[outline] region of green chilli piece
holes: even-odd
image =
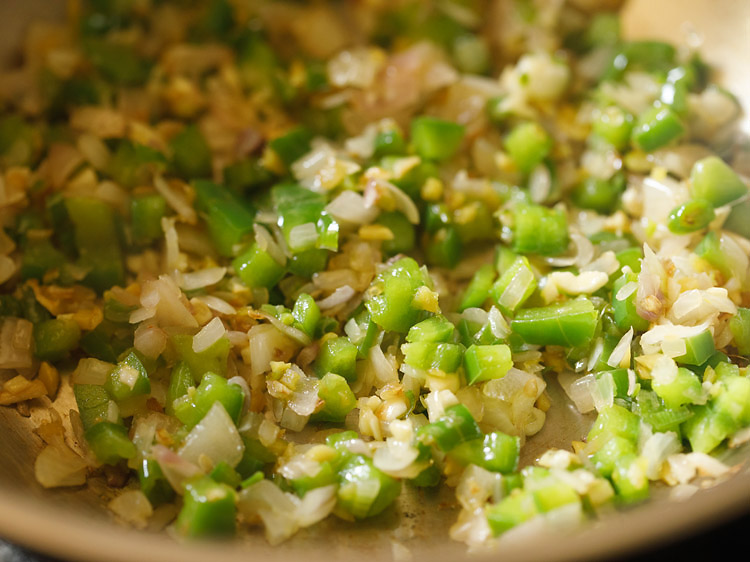
[[[88,428],[84,434],[86,441],[98,460],[104,464],[113,465],[124,459],[130,459],[136,456],[137,451],[135,446],[129,439],[127,429],[122,425],[106,421],[102,421]]]
[[[161,219],[166,215],[167,209],[166,200],[160,194],[150,193],[149,194],[133,195],[131,199],[130,211],[131,221],[130,220],[132,238],[135,243],[141,245],[149,244],[159,239],[163,236],[163,232],[161,224]]]
[[[313,369],[318,377],[322,377],[329,373],[334,373],[342,377],[349,382],[354,382],[356,379],[356,362],[358,358],[358,348],[345,336],[328,338],[321,346],[318,355],[313,364]]]
[[[513,232],[512,251],[521,254],[536,254],[548,256],[559,255],[567,249],[569,240],[567,216],[562,209],[554,209],[534,204],[520,203],[515,205],[512,213],[513,219]]]
[[[504,498],[499,503],[489,505],[486,509],[487,520],[494,536],[498,536],[506,532],[516,526],[535,517],[539,513],[533,497],[531,493],[527,491],[519,489],[514,489],[512,493]]]
[[[141,490],[147,498],[152,506],[156,506],[173,501],[176,494],[163,473],[160,466],[156,460],[152,459],[143,459],[138,468],[138,477]]]
[[[349,412],[353,410],[357,402],[356,398],[347,381],[344,377],[333,373],[327,373],[320,380],[318,390],[318,397],[323,401],[323,405],[322,409],[312,415],[311,419],[316,421],[343,422]]]
[[[450,457],[464,466],[471,464],[477,465],[489,471],[505,474],[510,474],[517,470],[520,452],[520,438],[497,431],[489,433],[482,438],[466,442],[454,448],[448,453]]]
[[[465,130],[463,126],[453,122],[429,116],[421,116],[412,120],[411,127],[411,142],[416,153],[424,159],[440,161],[449,159],[457,152],[464,138]]]
[[[413,301],[418,290],[423,287],[428,287],[429,278],[413,258],[402,258],[376,276],[371,285],[365,305],[370,314],[373,321],[385,330],[405,333],[422,317],[422,310],[414,306]]]
[[[634,124],[633,116],[619,107],[615,106],[609,106],[600,110],[595,117],[592,125],[592,129],[595,134],[620,151],[624,150],[629,146],[631,134]]]
[[[734,345],[739,353],[743,355],[750,355],[750,309],[739,307],[736,314],[729,320],[729,327],[733,337]]]
[[[511,322],[511,328],[513,332],[521,336],[526,343],[534,345],[553,345],[569,347],[575,347],[587,344],[592,340],[597,328],[599,314],[591,301],[583,297],[562,303],[550,305],[546,307],[524,309],[520,310]]]
[[[479,382],[501,378],[506,375],[513,365],[510,348],[506,345],[502,344],[494,345],[471,345],[466,351],[464,355],[464,364],[466,376],[468,384],[474,384]]]
[[[632,140],[634,144],[646,152],[652,152],[670,143],[683,135],[686,129],[677,114],[670,108],[665,106],[654,106],[640,115],[632,132]]]
[[[481,307],[490,296],[490,291],[497,275],[493,264],[484,264],[475,273],[465,291],[458,310],[462,312],[468,308]]]
[[[702,365],[716,352],[713,336],[710,330],[704,330],[703,332],[685,339],[686,353],[673,359],[678,363],[690,365]]]
[[[245,396],[242,388],[238,385],[230,383],[222,376],[209,372],[204,375],[200,384],[195,390],[184,395],[173,402],[174,415],[189,428],[193,427],[203,419],[216,401],[220,402],[233,421],[238,424],[242,412]]]
[[[633,454],[632,455],[621,457],[615,462],[615,466],[611,476],[612,483],[617,494],[617,499],[626,504],[638,503],[648,499],[650,493],[649,486],[649,482],[642,469],[636,470],[632,470],[632,464],[639,462],[637,455]]]
[[[602,214],[611,214],[615,209],[619,203],[621,194],[625,187],[625,177],[621,174],[617,174],[608,180],[594,177],[589,177],[582,181],[572,192],[571,197],[574,203],[579,207],[583,209],[590,209]]]
[[[269,289],[275,286],[285,274],[285,270],[284,266],[280,264],[265,250],[260,247],[257,243],[253,243],[248,249],[233,260],[232,264],[239,277],[245,285],[251,288],[264,288]]]
[[[183,361],[179,361],[172,369],[166,395],[165,412],[171,416],[175,416],[174,406],[175,400],[184,396],[188,393],[189,389],[194,386],[194,378],[188,365]]]
[[[58,317],[34,324],[33,330],[34,348],[34,355],[43,361],[57,361],[65,357],[78,346],[81,335],[80,327],[73,319]]]
[[[171,338],[172,343],[179,359],[185,363],[189,368],[193,376],[195,382],[200,382],[205,373],[216,373],[220,375],[225,375],[227,370],[227,363],[231,345],[227,337],[222,337],[217,340],[210,346],[204,350],[196,353],[193,349],[193,336],[186,334],[173,334]]]
[[[196,207],[205,215],[206,225],[216,248],[223,257],[233,257],[235,253],[235,247],[241,243],[253,233],[254,217],[254,210],[245,204],[233,193],[225,187],[206,180],[199,180],[192,183],[196,193]]]
[[[421,342],[449,342],[452,338],[455,328],[454,324],[442,315],[435,315],[411,327],[406,337],[406,341],[410,343]]]
[[[362,519],[380,514],[400,495],[401,482],[387,475],[375,467],[370,459],[362,455],[354,455],[344,465],[339,472],[339,486],[337,492],[338,507],[351,515],[356,519]]]
[[[673,380],[667,381],[660,379],[654,379],[651,384],[653,391],[663,400],[665,405],[671,409],[675,409],[687,404],[694,404],[700,402],[703,397],[703,390],[700,378],[695,373],[685,368],[679,367]]]
[[[135,352],[131,352],[111,370],[104,385],[105,388],[114,399],[119,402],[134,397],[149,394],[151,390],[151,386],[148,374],[141,360]]]
[[[204,537],[230,536],[235,534],[236,528],[236,492],[226,484],[214,482],[209,476],[201,476],[188,482],[185,486],[185,492],[183,498],[183,506],[176,520],[176,529],[180,535],[193,538]]]
[[[542,126],[534,122],[525,122],[514,127],[504,140],[505,149],[522,174],[528,174],[548,156],[553,146],[553,140]]]
[[[683,204],[677,207],[670,212],[669,219],[667,225],[670,231],[676,234],[688,234],[706,228],[715,218],[714,206],[705,199],[694,199]]]
[[[87,430],[97,424],[104,421],[108,421],[111,409],[110,404],[114,406],[110,396],[106,389],[102,385],[88,384],[74,384],[73,389],[75,400],[84,430]]]
[[[448,452],[462,443],[482,438],[482,432],[468,409],[462,404],[456,404],[445,409],[444,415],[436,421],[420,427],[417,433],[417,440],[425,445],[434,446],[444,452]]]
[[[505,270],[497,281],[492,286],[489,293],[502,312],[509,315],[514,313],[524,304],[537,288],[536,277],[527,258],[523,256],[518,256],[509,267]]]
[[[404,363],[416,369],[425,370],[437,370],[447,373],[455,373],[461,365],[463,354],[463,347],[459,344],[446,343],[426,341],[417,341],[419,342],[405,343],[400,347],[404,355]]]
[[[296,321],[295,324],[312,339],[315,335],[317,326],[321,318],[321,311],[314,299],[309,294],[303,293],[298,296],[291,313]]]
[[[710,156],[695,162],[691,170],[690,177],[690,193],[696,199],[703,199],[715,207],[719,207],[733,202],[748,194],[748,187],[732,168],[717,156]]]
[[[211,149],[197,125],[191,124],[186,127],[171,139],[170,146],[172,153],[172,164],[176,173],[184,179],[206,178],[212,175],[212,162]]]
[[[413,250],[416,242],[416,233],[415,226],[408,220],[404,214],[398,211],[382,212],[375,222],[386,227],[393,233],[393,239],[389,240],[384,240],[381,245],[381,249],[386,255],[391,256],[401,253],[406,253]]]
[[[614,471],[616,467],[618,459],[631,456],[637,453],[636,443],[628,439],[618,436],[613,436],[604,442],[602,446],[590,457],[591,462],[598,473],[605,477],[610,477]]]

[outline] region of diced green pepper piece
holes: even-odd
[[[463,126],[453,122],[429,116],[421,116],[412,120],[411,127],[411,142],[417,154],[425,159],[441,161],[451,158],[459,148],[464,138],[465,130]]]
[[[138,477],[141,490],[148,499],[150,504],[155,507],[165,503],[171,502],[175,497],[175,492],[165,477],[157,461],[150,459],[143,459],[138,469]]]
[[[461,258],[462,242],[457,230],[452,224],[440,229],[429,237],[425,249],[425,257],[428,264],[434,266],[448,268],[452,268],[456,266]]]
[[[290,130],[283,135],[271,140],[268,145],[281,160],[287,168],[310,150],[310,142],[312,139],[312,135],[310,131],[303,127],[298,127]]]
[[[490,295],[497,304],[500,310],[506,314],[513,314],[524,304],[537,288],[536,277],[527,258],[519,255],[510,266],[504,271],[500,277],[492,286],[490,290]]]
[[[411,258],[402,258],[378,275],[373,281],[365,305],[369,312],[373,321],[386,330],[406,333],[410,327],[419,321],[422,311],[414,306],[413,301],[419,289],[427,285],[428,279],[415,260]]]
[[[592,124],[592,129],[594,133],[620,151],[624,150],[629,146],[630,138],[634,120],[631,114],[616,106],[608,106],[597,113]]]
[[[736,315],[731,318],[729,322],[729,327],[733,337],[733,342],[738,352],[742,355],[750,355],[750,309],[746,308],[738,307]]]
[[[101,422],[108,420],[111,398],[106,390],[104,386],[89,384],[74,384],[73,389],[76,402],[83,427],[86,430]]]
[[[426,445],[433,445],[444,452],[451,450],[462,443],[482,438],[482,433],[470,412],[463,404],[456,404],[445,409],[445,414],[436,421],[420,427],[417,433],[417,440]]]
[[[716,411],[708,405],[694,407],[694,416],[683,423],[682,428],[685,436],[689,440],[692,450],[696,452],[709,453],[738,428],[728,413]]]
[[[494,536],[498,536],[506,532],[512,528],[531,519],[539,514],[533,496],[528,492],[519,489],[514,491],[508,496],[502,499],[499,503],[488,506],[486,512],[488,522]]]
[[[220,402],[234,422],[238,423],[241,415],[245,397],[242,389],[239,385],[231,384],[222,376],[209,372],[204,375],[200,384],[194,393],[189,393],[173,402],[175,416],[188,427],[193,427],[202,420],[216,401]]]
[[[84,436],[91,449],[99,461],[105,464],[117,464],[120,460],[133,458],[137,453],[136,446],[129,440],[127,429],[122,425],[113,423],[106,421],[102,421],[93,425],[86,430]]]
[[[449,342],[452,338],[455,327],[451,322],[441,315],[435,315],[413,326],[410,329],[406,337],[406,341],[410,343],[419,342]]]
[[[194,379],[191,371],[188,365],[184,362],[180,360],[172,369],[166,396],[165,411],[168,415],[174,416],[174,401],[184,396],[188,393],[188,389],[194,385]]]
[[[335,470],[331,462],[325,461],[320,463],[320,468],[317,474],[310,476],[303,476],[290,480],[291,487],[299,497],[304,497],[310,490],[338,483],[339,475]]]
[[[663,106],[654,106],[640,115],[632,132],[632,139],[634,144],[646,152],[652,152],[670,143],[684,134],[685,128],[680,119],[671,108]]]
[[[346,381],[351,382],[356,381],[356,361],[358,357],[358,348],[347,337],[341,336],[328,339],[322,344],[317,357],[313,365],[315,372],[318,377],[322,377],[328,373],[333,373],[343,377]]]
[[[54,318],[35,324],[33,329],[34,347],[34,355],[40,359],[47,361],[57,361],[67,356],[71,351],[77,347],[80,339],[81,333],[80,327],[74,320],[67,318]]]
[[[144,395],[150,393],[151,389],[150,381],[146,369],[138,356],[135,352],[131,352],[120,362],[110,372],[104,386],[111,396],[118,402],[136,396]]]
[[[301,293],[295,302],[292,313],[300,329],[312,338],[315,336],[317,326],[321,316],[321,311],[314,299],[309,294]]]
[[[33,278],[41,280],[48,271],[54,269],[60,269],[67,261],[65,255],[54,247],[50,241],[46,239],[29,241],[23,246],[23,254],[21,258],[21,266],[20,271],[22,279],[29,279]]]
[[[560,209],[552,209],[533,204],[516,204],[513,211],[513,239],[512,248],[514,252],[524,254],[557,255],[562,253],[568,248],[568,226],[566,214]]]
[[[209,476],[214,482],[225,484],[231,488],[234,489],[238,488],[241,484],[242,478],[238,472],[230,465],[225,461],[220,461],[210,472]]]
[[[582,346],[590,342],[595,334],[599,315],[591,301],[583,297],[561,303],[539,308],[521,309],[511,323],[512,331],[521,336],[526,343],[537,345],[554,345],[570,347]]]
[[[324,403],[323,408],[311,416],[311,419],[318,421],[343,422],[350,411],[356,406],[357,402],[356,398],[345,378],[337,374],[329,373],[323,376],[320,381],[318,391],[318,396]]]
[[[192,183],[197,195],[197,207],[204,212],[209,232],[218,251],[222,256],[231,257],[235,254],[235,247],[239,244],[253,232],[254,218],[254,211],[226,188],[212,182],[204,180],[199,180]]]
[[[505,474],[509,474],[517,470],[520,452],[520,438],[516,436],[511,436],[501,432],[492,432],[487,434],[481,439],[466,442],[454,448],[449,452],[449,456],[464,465],[474,464],[492,472],[497,472]]]
[[[401,482],[387,475],[375,467],[370,459],[361,455],[355,455],[347,462],[339,472],[339,487],[337,493],[339,507],[357,519],[362,519],[377,515],[383,511],[398,497],[401,487]]]
[[[75,242],[78,252],[80,265],[89,270],[83,282],[98,291],[103,291],[117,285],[123,285],[125,272],[117,226],[117,219],[113,208],[102,200],[78,196],[65,198],[65,208],[72,223],[75,234]]]
[[[457,371],[461,364],[463,353],[463,347],[458,344],[433,342],[427,341],[420,341],[412,343],[402,344],[401,349],[404,354],[404,362],[408,365],[421,370],[437,370],[447,373],[452,373]]]
[[[232,263],[235,270],[244,284],[252,288],[272,288],[279,282],[284,275],[285,271],[284,267],[280,264],[266,251],[260,248],[257,243],[253,243],[248,250],[237,257]]]
[[[708,329],[696,335],[685,339],[686,349],[686,354],[673,358],[678,363],[692,365],[700,365],[706,362],[716,351],[713,336]]]
[[[587,441],[591,442],[595,440],[605,443],[609,439],[613,437],[621,437],[634,443],[637,441],[639,429],[639,417],[625,408],[616,404],[601,409],[587,437]]]
[[[696,199],[706,200],[715,207],[719,207],[734,202],[748,193],[748,187],[730,166],[717,156],[710,156],[697,161],[693,166],[690,175],[690,193]]]
[[[134,195],[131,199],[131,232],[134,243],[142,245],[150,243],[160,238],[163,234],[161,223],[161,219],[166,215],[167,207],[166,201],[162,195],[153,193],[153,194]]]
[[[572,201],[579,207],[583,209],[590,209],[602,214],[611,214],[620,202],[621,194],[625,187],[624,175],[618,174],[607,180],[602,179],[591,176],[582,181],[573,191],[571,195]]]
[[[552,148],[553,143],[550,136],[542,126],[534,122],[525,122],[515,126],[505,139],[504,146],[509,155],[520,171],[524,174],[528,174],[548,156]]]
[[[642,470],[632,470],[632,463],[640,462],[634,454],[630,456],[621,457],[616,463],[613,471],[611,477],[618,499],[627,504],[637,503],[646,500],[649,496],[649,482]]]
[[[625,457],[630,457],[636,453],[636,444],[629,439],[618,436],[612,436],[602,443],[604,444],[591,456],[591,460],[597,472],[605,477],[610,477],[615,469],[618,459]]]
[[[164,170],[167,165],[167,159],[162,153],[155,149],[126,139],[121,139],[107,169],[107,171],[118,184],[128,188],[132,188],[148,184],[155,172]]]
[[[207,476],[203,476],[188,482],[185,486],[184,503],[176,521],[176,528],[181,535],[194,538],[201,537],[230,536],[235,534],[236,528],[236,494],[234,490],[225,484],[215,482]]]
[[[171,139],[169,144],[172,152],[172,163],[176,173],[185,179],[206,178],[212,176],[212,161],[211,150],[199,128],[191,123]]]
[[[701,199],[694,199],[673,209],[669,216],[668,229],[675,234],[686,234],[706,228],[715,217],[715,213],[712,205],[708,201]]]
[[[227,368],[227,362],[231,345],[228,339],[225,336],[220,338],[205,350],[198,352],[193,351],[193,336],[185,334],[175,334],[170,337],[179,358],[187,364],[194,377],[194,381],[199,382],[202,378],[204,374],[210,372],[225,375]]]
[[[750,223],[747,219],[750,214],[750,199],[747,199],[734,203],[729,214],[722,227],[726,230],[736,233],[746,238],[750,239]]]
[[[697,403],[702,399],[703,395],[701,380],[696,374],[689,370],[682,367],[678,369],[674,380],[666,381],[660,378],[654,379],[651,384],[653,391],[663,400],[665,405],[669,408],[678,408],[683,405]]]
[[[481,307],[490,295],[490,290],[495,280],[496,274],[493,264],[484,264],[475,273],[465,291],[458,310],[462,312],[468,308]]]
[[[577,492],[569,485],[562,482],[554,482],[535,489],[532,493],[536,507],[542,514],[572,503],[580,503],[581,499]]]
[[[248,478],[257,472],[263,470],[267,465],[275,462],[277,458],[275,454],[266,447],[257,439],[251,438],[246,435],[241,435],[244,446],[244,450],[243,455],[240,461],[234,468],[243,478]]]
[[[502,344],[494,345],[473,345],[468,348],[464,355],[464,365],[468,384],[473,384],[479,382],[500,378],[506,375],[513,365],[510,348],[506,345]]]
[[[416,239],[416,233],[414,225],[408,220],[404,214],[398,211],[382,212],[377,219],[376,223],[387,227],[394,235],[393,239],[382,241],[381,248],[386,255],[391,256],[412,251],[415,245]]]
[[[380,158],[387,156],[401,155],[406,153],[406,143],[401,133],[396,130],[386,130],[378,133],[375,138],[374,145],[374,152],[373,156],[376,158]]]

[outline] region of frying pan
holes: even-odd
[[[458,514],[452,491],[428,492],[407,489],[394,508],[373,520],[352,524],[330,518],[277,547],[269,546],[257,528],[229,543],[184,542],[163,531],[137,531],[119,524],[105,505],[114,494],[103,482],[93,478],[87,486],[74,489],[44,490],[34,479],[33,462],[43,442],[31,431],[45,414],[42,408],[32,408],[31,417],[21,417],[14,408],[0,408],[0,536],[37,551],[72,560],[125,562],[152,560],[168,562],[228,562],[254,560],[285,561],[297,560],[330,562],[364,558],[374,562],[385,560],[428,559],[435,562],[466,560],[599,560],[690,535],[750,511],[750,446],[733,450],[725,460],[736,468],[719,482],[707,482],[696,494],[681,500],[669,499],[669,490],[657,489],[649,502],[625,511],[615,512],[574,531],[552,536],[519,538],[494,552],[468,554],[464,545],[449,540],[448,530]],[[629,0],[622,17],[626,36],[633,38],[662,38],[679,43],[702,39],[701,55],[721,72],[720,81],[740,99],[747,112],[750,108],[750,5],[746,0]],[[584,437],[593,417],[580,415],[565,399],[555,381],[548,381],[554,405],[541,432],[528,441],[522,461],[529,463],[550,446],[566,448],[572,440]],[[0,5],[0,63],[8,60],[13,47],[21,40],[26,23],[35,18],[62,18],[65,4],[59,0],[1,0]],[[63,389],[53,405],[63,413],[71,406],[71,394]],[[741,129],[750,134],[750,121],[746,116]]]

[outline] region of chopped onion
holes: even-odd
[[[233,467],[241,461],[244,450],[244,444],[234,423],[221,402],[217,401],[203,418],[190,432],[185,438],[182,446],[179,451],[179,456],[190,463],[199,464],[201,457],[206,457],[212,461],[214,465],[223,461]]]
[[[408,442],[397,440],[389,437],[386,441],[386,446],[378,448],[373,455],[373,465],[385,473],[398,478],[415,478],[426,466],[422,463],[415,463],[419,455],[419,451]]]
[[[280,488],[269,480],[264,479],[250,486],[239,493],[237,505],[239,511],[249,523],[260,519],[264,525],[266,538],[271,545],[276,545],[291,537],[298,530],[299,526],[295,516],[296,506],[289,495],[285,494]]]
[[[261,226],[256,222],[253,226],[255,241],[258,245],[259,248],[269,253],[274,260],[281,265],[285,265],[287,257],[285,253],[279,245],[274,237],[269,233],[267,229]]]
[[[225,336],[226,332],[224,325],[220,318],[215,317],[210,321],[193,337],[192,346],[193,352],[198,353],[204,351],[210,347],[220,339]]]
[[[295,518],[300,527],[308,527],[322,520],[330,514],[336,505],[337,499],[337,486],[333,485],[321,487],[308,491],[296,506],[295,514]]]
[[[139,529],[144,529],[153,513],[152,506],[147,498],[141,490],[129,490],[124,492],[109,502],[108,508],[123,520]]]
[[[222,280],[226,273],[226,267],[213,267],[189,273],[179,274],[178,276],[180,287],[185,291],[190,291],[214,285]]]
[[[250,328],[248,332],[248,346],[241,351],[244,361],[250,365],[251,375],[258,375],[268,371],[272,361],[289,359],[299,346],[296,342],[270,324],[259,324]]]
[[[647,460],[646,476],[651,480],[655,480],[660,477],[661,469],[663,464],[669,456],[679,452],[683,448],[675,432],[657,432],[650,436],[645,442],[641,448],[640,452],[641,456]]]
[[[95,358],[81,358],[71,376],[71,382],[74,384],[84,384],[103,385],[106,381],[109,374],[115,366],[114,364],[102,361]]]
[[[606,363],[611,367],[616,368],[620,366],[624,363],[630,364],[630,347],[632,342],[634,331],[632,326],[622,337],[611,353]]]
[[[62,446],[56,446],[48,445],[40,452],[35,461],[34,470],[36,480],[45,488],[79,486],[85,484],[87,472],[87,464],[84,459],[63,444]]]
[[[11,317],[5,317],[0,320],[0,369],[27,369],[32,367],[33,361],[32,349],[33,337],[33,325],[29,320]]]
[[[302,331],[294,327],[284,323],[277,318],[269,314],[264,313],[260,313],[264,318],[270,322],[273,327],[301,345],[304,346],[309,345],[311,341],[310,337]]]
[[[595,405],[593,395],[596,385],[596,377],[592,374],[581,376],[569,371],[558,374],[558,379],[563,389],[580,413],[587,413],[595,410]]]
[[[318,237],[317,227],[314,223],[309,222],[293,227],[289,233],[289,246],[292,252],[297,252],[315,247]]]
[[[151,455],[157,462],[165,477],[173,489],[182,495],[184,488],[184,482],[193,477],[201,474],[200,468],[195,464],[187,460],[170,449],[160,444],[156,444],[151,449]]]
[[[189,224],[195,224],[197,221],[197,215],[193,207],[179,190],[170,185],[162,176],[158,175],[154,179],[153,184],[155,188],[165,199],[168,205]]]
[[[321,310],[328,310],[345,303],[355,295],[356,291],[348,285],[340,286],[329,296],[317,302],[318,305]]]
[[[195,298],[213,310],[221,314],[230,315],[236,314],[236,309],[224,300],[213,295],[201,295],[193,298]]]
[[[157,358],[166,348],[168,336],[162,329],[157,326],[144,323],[137,327],[134,333],[134,348],[149,358]]]
[[[624,301],[638,289],[638,283],[633,281],[625,283],[616,293],[615,298],[618,301]]]
[[[570,234],[571,243],[575,248],[575,252],[573,255],[549,257],[545,257],[544,261],[548,264],[554,267],[568,267],[576,264],[579,268],[584,266],[590,262],[594,255],[594,247],[590,240],[578,232],[572,231]]]
[[[377,206],[371,205],[368,202],[360,193],[350,190],[345,190],[330,202],[326,207],[326,211],[335,219],[339,222],[356,224],[358,225],[371,223],[378,215],[380,210]]]

